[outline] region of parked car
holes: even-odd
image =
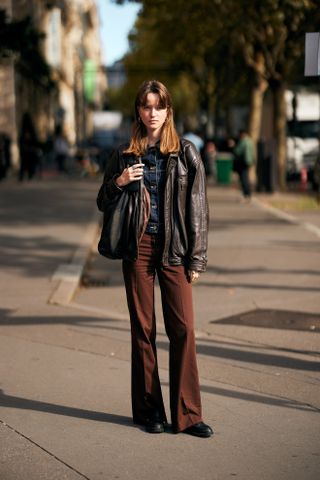
[[[303,91],[296,93],[289,90],[286,92],[287,112],[287,176],[289,180],[300,178],[302,169],[307,170],[308,180],[312,183],[315,162],[319,153],[320,117],[320,99],[319,94],[310,92]]]

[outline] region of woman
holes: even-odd
[[[66,163],[68,159],[69,151],[69,145],[67,140],[65,136],[61,125],[57,125],[55,129],[54,141],[53,142],[53,147],[55,155],[55,159],[57,163],[58,171],[61,173],[69,173],[66,167]]]
[[[21,133],[19,139],[20,161],[19,178],[22,183],[26,172],[29,180],[33,179],[37,171],[39,165],[39,161],[41,152],[39,148],[39,143],[34,125],[30,114],[26,112],[22,118],[22,122]]]
[[[193,144],[178,137],[173,121],[173,112],[170,94],[162,83],[153,80],[142,83],[138,91],[135,103],[136,119],[130,144],[119,148],[108,161],[103,184],[100,189],[97,201],[99,209],[103,211],[106,205],[127,190],[137,197],[140,210],[145,220],[142,225],[137,219],[134,226],[134,231],[123,250],[123,272],[131,324],[132,352],[132,406],[134,423],[144,425],[148,433],[162,433],[167,420],[162,395],[158,371],[156,344],[156,329],[154,303],[154,281],[157,274],[161,292],[163,313],[166,331],[170,342],[170,403],[172,426],[174,433],[183,432],[200,437],[210,437],[213,433],[211,428],[202,422],[199,381],[196,358],[191,285],[206,268],[208,213],[205,184],[205,176],[202,162]],[[130,216],[128,223],[135,222]],[[140,214],[133,218],[141,218]]]
[[[238,173],[239,179],[244,201],[250,202],[251,196],[251,189],[249,175],[249,171],[254,162],[254,150],[252,141],[249,135],[245,130],[240,130],[239,140],[237,144],[233,150],[234,158],[234,162],[233,167],[234,171]]]

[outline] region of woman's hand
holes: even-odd
[[[143,176],[143,170],[144,164],[142,163],[137,163],[130,167],[125,168],[120,176],[115,180],[116,184],[120,187],[123,187],[134,181],[136,181],[140,180]]]
[[[195,271],[189,270],[188,273],[188,275],[190,283],[192,283],[196,281],[200,278],[200,273]]]

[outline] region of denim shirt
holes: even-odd
[[[159,142],[154,146],[148,148],[146,154],[141,158],[141,162],[145,164],[144,169],[144,183],[150,195],[150,217],[146,229],[146,233],[155,234],[163,232],[164,228],[164,194],[166,179],[166,174],[167,158],[160,153]]]

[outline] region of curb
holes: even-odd
[[[70,262],[65,264],[60,264],[54,273],[51,279],[54,284],[53,289],[49,297],[48,302],[49,304],[62,305],[68,305],[71,301],[80,283],[84,268],[93,243],[97,236],[99,229],[101,214],[95,210],[77,249],[74,253]]]
[[[51,279],[54,285],[48,300],[48,304],[59,305],[68,305],[72,300],[76,291],[79,286],[87,260],[89,254],[93,243],[95,241],[100,228],[101,213],[95,210],[77,249],[74,253],[70,262],[58,266]],[[296,217],[277,208],[266,204],[254,197],[251,201],[259,208],[270,213],[275,216],[293,224],[298,225],[320,238],[320,228],[310,223],[302,221]],[[102,312],[94,312],[99,314]]]
[[[320,238],[320,228],[315,225],[311,223],[302,221],[298,218],[293,215],[287,213],[275,207],[266,204],[257,198],[253,198],[251,202],[261,209],[270,213],[277,217],[282,219],[290,223],[300,226],[305,229],[314,234]]]

